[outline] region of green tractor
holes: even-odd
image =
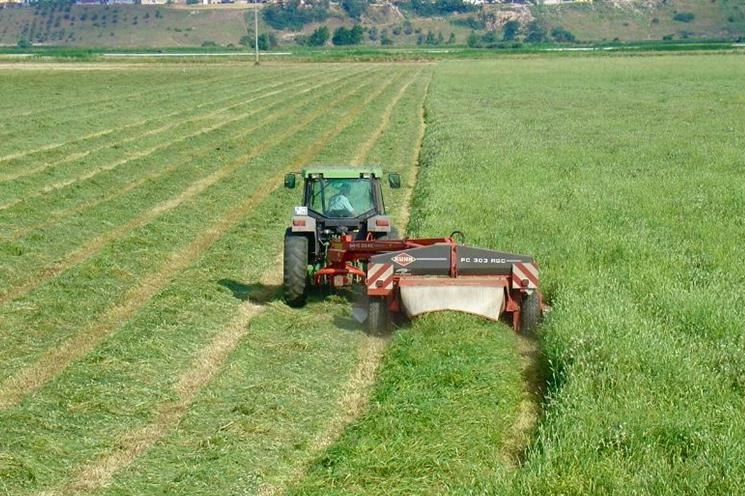
[[[286,174],[284,184],[288,189],[296,188],[298,174],[303,180],[303,204],[294,208],[291,225],[286,231],[284,241],[284,299],[290,306],[299,307],[305,304],[310,285],[350,286],[364,278],[364,262],[358,263],[358,273],[353,266],[344,271],[334,271],[328,268],[333,258],[333,242],[343,237],[349,240],[367,241],[398,238],[398,233],[385,211],[381,181],[383,170],[377,167],[358,166],[310,166],[297,173]],[[401,181],[399,174],[391,173],[388,177],[389,187],[400,188]]]

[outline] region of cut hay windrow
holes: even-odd
[[[143,124],[151,119],[148,112],[144,113],[144,119],[121,125],[121,118],[129,119],[132,108],[167,108],[172,105],[171,101],[180,106],[191,98],[204,99],[224,88],[226,89],[240,82],[241,76],[234,76],[211,86],[209,79],[205,81],[190,83],[184,88],[185,92],[178,97],[165,89],[168,85],[151,90],[133,88],[131,93],[115,95],[94,105],[86,93],[81,93],[79,102],[58,109],[48,108],[41,109],[40,114],[52,114],[42,117],[32,116],[14,117],[24,124],[14,126],[11,133],[0,134],[0,138],[6,146],[15,142],[11,138],[21,135],[28,139],[32,137],[38,137],[46,140],[48,136],[56,136],[63,131],[82,128],[87,131],[91,126],[91,122],[84,119],[89,112],[88,107],[97,108],[97,128],[111,122],[111,127],[90,132],[82,136],[76,135],[61,143],[47,143],[36,148],[25,146],[23,151],[0,157],[0,170],[5,168],[4,162],[77,144],[82,144],[95,138],[114,136],[119,129],[129,129]],[[69,115],[73,116],[67,120],[58,120],[60,116]],[[38,102],[31,101],[28,106],[38,107]],[[257,78],[257,82],[264,82],[271,78]],[[104,112],[100,110],[115,107],[110,111]],[[151,95],[158,97],[150,100]]]
[[[24,146],[22,151],[8,154],[0,157],[0,171],[6,167],[4,163],[33,155],[58,149],[76,144],[80,144],[93,139],[113,135],[121,126],[118,122],[113,127],[86,133],[82,136],[77,136],[60,143],[46,143],[37,147]],[[50,122],[54,122],[56,128],[58,124],[74,129],[78,128],[73,119],[64,123],[55,121],[56,114],[69,112],[74,109],[73,115],[85,116],[87,112],[80,112],[90,106],[95,106],[88,97],[82,100],[59,108],[48,107],[39,109],[38,114],[53,114],[41,120],[41,124],[48,126]],[[135,89],[130,94],[122,94],[103,100],[98,104],[106,104],[126,102],[133,100],[138,101],[145,96],[167,94],[166,98],[153,103],[157,106],[165,103],[174,96],[170,92],[166,92],[161,88],[142,92]],[[19,135],[29,137],[29,135],[46,137],[47,133],[40,133],[38,128],[31,128],[22,133],[15,126],[11,132],[0,134],[6,146],[14,143],[13,138]],[[32,111],[26,115],[8,116],[9,119],[20,119],[24,122],[31,122],[27,125],[38,124],[34,115],[37,111]],[[126,106],[106,114],[115,117],[123,112]],[[126,124],[124,128],[140,125],[149,118]],[[188,92],[180,99],[176,99],[177,104],[182,102],[184,97],[190,96]],[[31,102],[29,106],[38,107],[38,102]],[[192,87],[199,88],[202,84],[196,83]],[[193,95],[197,96],[206,92],[202,91]],[[235,76],[232,80],[239,80]]]
[[[241,312],[233,323],[215,337],[215,346],[208,346],[207,350],[217,347],[223,351],[212,355],[209,351],[199,353],[203,358],[195,357],[195,362],[176,384],[175,388],[180,398],[177,402],[161,405],[155,415],[155,421],[124,436],[117,444],[117,450],[96,460],[93,464],[81,468],[76,477],[65,483],[63,489],[49,492],[68,494],[72,492],[89,490],[106,483],[111,474],[125,466],[177,423],[194,395],[207,382],[229,351],[231,346],[237,345],[238,336],[245,333],[248,322],[255,314],[254,309],[247,312]],[[357,106],[338,122],[338,126],[325,134],[320,141],[328,141],[341,132],[373,99],[378,98],[388,84],[370,93],[365,102]],[[289,167],[295,168],[312,159],[312,154],[316,152],[320,143],[316,142],[295,158]],[[279,181],[273,181],[274,185],[267,187],[268,192],[279,185]],[[235,339],[227,339],[229,345],[223,345],[226,341],[223,336],[232,335]]]
[[[176,196],[155,206],[124,224],[96,238],[87,241],[85,245],[74,251],[66,254],[52,266],[43,267],[32,277],[23,282],[16,282],[13,288],[0,296],[0,304],[17,298],[74,265],[88,258],[106,244],[120,237],[138,227],[145,225],[165,212],[173,209],[187,199],[194,196],[215,182],[227,176],[254,156],[273,143],[268,141],[256,148],[249,154],[241,157],[217,170],[209,176],[202,178],[182,191]],[[241,130],[238,134],[238,138],[246,136],[259,127],[289,115],[295,110],[297,106],[288,106],[283,111],[270,114],[266,119]],[[232,119],[233,122],[242,119],[247,119],[264,108],[256,110]],[[210,130],[201,130],[190,137],[192,137],[210,132],[224,126],[215,126]],[[110,169],[130,161],[126,159],[103,167]],[[189,160],[199,159],[199,154],[188,156]],[[173,142],[157,146],[165,148],[173,145]],[[100,168],[93,171],[93,175],[103,172]],[[152,150],[141,153],[145,156],[150,154]],[[320,83],[316,88],[324,87]],[[178,141],[187,140],[187,136]],[[332,84],[328,81],[326,85]]]
[[[211,227],[182,251],[172,254],[161,269],[144,277],[140,285],[133,288],[117,303],[96,320],[93,324],[79,331],[72,339],[42,355],[36,363],[22,370],[4,382],[0,390],[0,409],[6,409],[14,406],[25,396],[57,375],[71,362],[93,349],[102,339],[130,317],[157,292],[161,290],[174,276],[198,257],[240,217],[266,198],[281,182],[281,174],[277,179],[266,183],[238,207],[233,209],[216,225]],[[363,107],[364,103],[347,111],[343,120],[317,141],[284,171],[288,171],[315,155],[322,146],[353,120]],[[193,189],[184,193],[189,197],[194,196],[227,175],[251,158],[247,156],[236,162],[231,170],[221,171],[194,185]],[[280,140],[284,140],[303,129],[312,121],[328,111],[328,107],[310,114],[287,130]],[[167,204],[151,210],[151,215],[141,221],[139,225],[145,225],[166,211],[186,200],[187,196],[181,196],[175,204]],[[390,80],[368,94],[365,102],[372,101],[394,81]],[[84,257],[72,263],[78,263],[112,240],[107,239],[83,253]],[[333,103],[338,105],[361,88],[356,87]],[[126,226],[126,232],[133,230],[136,226]],[[253,149],[251,156],[264,151]]]
[[[10,239],[17,239],[34,228],[32,210],[38,211],[37,217],[41,226],[48,225],[51,216],[61,218],[66,216],[71,212],[78,212],[119,196],[124,192],[132,189],[134,182],[129,179],[130,175],[125,175],[121,184],[112,187],[98,182],[86,184],[93,190],[89,194],[82,186],[78,186],[75,196],[52,196],[41,201],[38,195],[23,200],[38,200],[32,205],[25,205],[20,213],[11,208],[7,213],[0,212],[0,218],[5,217],[10,221],[23,216],[24,220],[23,224],[16,222]],[[210,149],[190,140],[187,145],[200,148],[192,153],[188,148],[178,146],[174,152],[170,148],[174,143],[165,148],[160,148],[161,152],[172,151],[166,155],[161,154],[152,158],[149,162],[156,162],[143,171],[133,171],[131,175],[154,179],[163,173],[156,168],[161,162],[172,164],[168,167],[178,166],[180,175],[184,174],[184,165],[205,158],[211,153]],[[233,121],[233,127],[237,128],[227,137],[213,135],[215,131],[231,131],[223,126],[217,127],[210,132],[210,138],[235,140],[246,138],[251,130],[256,128],[255,122],[246,127],[239,121]],[[269,120],[275,120],[270,111],[276,107],[282,107],[283,111],[278,114],[283,116],[290,110],[297,108],[296,105],[285,107],[280,99],[274,99],[270,105],[257,108],[242,115],[246,119],[250,119],[258,113],[269,114]],[[337,85],[352,75],[346,74],[343,78],[324,80],[306,90],[322,88],[326,85]],[[294,99],[293,94],[288,93],[286,99]],[[269,121],[257,121],[261,124]],[[181,162],[175,161],[181,158]]]
[[[177,146],[200,135],[209,133],[240,121],[262,110],[256,107],[256,102],[284,93],[286,88],[272,89],[276,84],[267,88],[263,88],[260,95],[250,98],[254,92],[249,92],[238,101],[217,110],[185,120],[179,121],[140,133],[136,136],[116,143],[104,145],[90,150],[91,153],[104,149],[114,149],[119,157],[118,149],[122,144],[133,142],[140,147],[146,137],[156,141],[156,145],[125,156],[113,162],[91,169],[86,165],[90,160],[80,161],[80,166],[86,171],[78,176],[68,177],[75,169],[67,166],[61,173],[61,179],[55,179],[48,171],[47,166],[41,169],[47,172],[38,179],[45,180],[52,179],[44,185],[32,180],[25,180],[22,188],[13,183],[0,188],[0,193],[4,189],[11,191],[16,197],[0,205],[1,211],[38,196],[43,196],[86,180],[93,178],[99,174],[111,171],[130,162],[142,159],[162,150]],[[254,107],[252,112],[236,115],[190,132],[178,129],[179,127],[210,120],[226,112],[245,106]],[[173,129],[175,137],[160,135]],[[4,194],[5,199],[11,195]]]
[[[160,96],[164,93],[164,89],[173,84],[172,80],[162,80],[155,88],[143,90],[141,86],[135,86],[131,88],[131,92],[127,93],[120,92],[112,96],[100,98],[90,98],[89,94],[82,102],[78,101],[58,106],[50,105],[46,105],[38,107],[18,113],[12,113],[12,109],[16,106],[2,109],[2,113],[10,119],[24,118],[33,117],[38,114],[52,113],[55,114],[76,108],[82,104],[94,108],[111,103],[115,103],[119,101],[123,98],[128,98],[137,95],[141,97],[145,96],[154,95]],[[187,83],[181,87],[187,91],[197,88],[201,89],[206,85],[215,85],[215,83],[231,82],[234,83],[240,80],[244,76],[237,76],[223,77],[218,74],[211,78]],[[48,69],[44,70],[46,76],[50,73]],[[78,75],[74,79],[79,80]]]
[[[12,172],[5,172],[10,168],[7,164],[1,167],[3,172],[0,176],[0,182],[10,181],[23,177],[34,175],[69,162],[75,161],[94,152],[107,148],[117,148],[124,144],[138,140],[145,136],[150,136],[159,134],[186,123],[206,119],[227,111],[246,103],[246,98],[253,92],[247,92],[239,96],[233,95],[217,99],[211,98],[204,102],[178,110],[145,119],[112,129],[97,132],[92,135],[84,136],[69,142],[40,150],[31,150],[26,153],[25,157],[58,148],[64,147],[67,156],[61,157],[56,154],[53,160],[45,160],[39,165],[32,165],[22,161],[12,168]],[[258,93],[277,88],[282,88],[313,78],[312,75],[290,81],[285,80],[257,88],[254,92]],[[110,136],[114,135],[119,137],[126,131],[131,131],[133,136],[113,141]],[[192,117],[197,110],[206,107],[212,108],[216,105],[217,109]],[[91,146],[88,142],[95,138],[106,137],[99,146]],[[213,88],[204,91],[213,97],[215,93],[220,93],[222,88]],[[81,145],[85,148],[81,151],[69,151],[73,145]],[[151,126],[164,121],[168,123],[155,129]],[[260,84],[265,81],[261,79],[253,82]],[[181,120],[175,118],[181,116],[189,117]],[[265,80],[272,80],[269,75]],[[0,158],[0,162],[8,161]],[[136,128],[145,128],[140,131]]]

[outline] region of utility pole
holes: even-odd
[[[257,0],[254,0],[254,20],[255,42],[255,65],[259,65],[259,59],[258,36],[258,5]]]

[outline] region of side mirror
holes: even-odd
[[[397,189],[401,187],[401,179],[399,174],[397,173],[390,173],[388,177],[389,183],[390,188],[395,189]]]
[[[296,185],[296,177],[294,173],[289,173],[285,175],[284,182],[284,186],[289,189],[294,189]]]

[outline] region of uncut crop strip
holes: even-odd
[[[283,176],[282,172],[275,180],[267,183],[245,201],[238,208],[234,209],[215,226],[209,229],[186,249],[172,256],[160,272],[143,277],[141,284],[130,291],[120,302],[94,323],[61,346],[44,354],[36,364],[21,371],[7,381],[0,390],[0,410],[15,406],[25,395],[39,387],[62,371],[70,362],[82,356],[93,348],[102,339],[135,312],[157,292],[161,290],[177,273],[185,268],[211,245],[217,239],[242,215],[268,196],[279,184]],[[310,122],[323,114],[328,110],[322,109],[308,116],[284,133],[283,139],[286,139],[304,128]],[[307,153],[315,155],[320,147],[343,128],[340,123],[324,139],[311,146]],[[393,81],[389,81],[367,96],[366,101],[370,101],[382,92]],[[349,111],[346,121],[351,119],[362,110],[360,106]],[[339,105],[343,99],[354,94],[360,88],[354,88],[331,106]],[[252,150],[251,156],[259,154],[263,150]],[[235,163],[245,163],[245,157]],[[147,222],[151,222],[154,218],[147,218]]]
[[[255,148],[251,153],[234,161],[218,170],[211,175],[196,182],[176,196],[155,206],[150,210],[136,217],[126,224],[101,235],[88,242],[76,251],[69,253],[53,265],[42,269],[24,282],[16,285],[0,296],[0,305],[19,297],[48,280],[91,256],[108,243],[123,236],[136,228],[144,225],[202,191],[215,182],[221,179],[243,165],[243,161],[259,154],[271,142],[267,142],[260,147]],[[257,129],[292,113],[298,106],[287,106],[280,112],[272,113],[268,118],[249,127],[243,129],[234,135],[234,139],[239,139],[250,134]],[[316,84],[316,89],[328,86],[332,87],[329,93],[333,92],[339,80]],[[199,158],[199,154],[190,156],[191,160]],[[278,102],[269,107],[280,106],[282,102]],[[347,77],[356,77],[355,72]],[[256,112],[252,112],[243,117],[249,116]]]
[[[69,155],[54,162],[48,162],[36,167],[29,167],[23,163],[19,164],[18,170],[0,175],[0,182],[9,181],[39,173],[71,161],[79,159],[101,149],[119,146],[145,136],[156,134],[181,124],[186,121],[178,121],[166,126],[156,129],[148,129],[151,124],[186,114],[191,115],[197,110],[207,106],[221,105],[225,103],[244,98],[249,94],[238,96],[233,95],[217,100],[211,100],[150,118],[145,119],[122,126],[94,133],[59,144],[48,145],[39,149],[22,152],[0,159],[0,163],[12,160],[63,147],[69,148],[73,145],[85,145],[88,141],[132,130],[136,128],[144,127],[148,130],[143,133],[114,142],[108,140],[98,147],[87,147],[82,151],[72,151]],[[233,105],[228,105],[212,112],[203,114],[204,118],[231,109]],[[256,92],[280,86],[287,83],[281,82],[265,87],[258,88]],[[221,90],[213,87],[203,93],[207,95],[213,95]],[[262,83],[264,78],[253,82]],[[268,76],[266,80],[271,80],[272,76]],[[311,79],[307,77],[300,80]],[[184,99],[180,95],[179,100]],[[7,164],[2,168],[8,168]]]
[[[81,199],[80,203],[71,207],[57,208],[50,208],[50,201],[45,201],[44,212],[44,220],[36,225],[17,226],[13,235],[9,238],[16,240],[34,230],[49,225],[53,219],[59,220],[75,213],[82,212],[99,204],[116,198],[140,185],[145,184],[154,179],[161,176],[169,171],[173,172],[174,167],[180,164],[173,164],[163,171],[157,171],[142,175],[140,180],[129,182],[112,193],[108,193],[94,199]],[[249,118],[260,112],[265,112],[275,107],[280,107],[279,103],[275,101],[272,105],[253,110],[239,117],[244,120]],[[307,88],[297,93],[306,92],[333,84],[337,84],[350,75],[341,79]],[[232,134],[229,139],[236,140],[250,135],[244,127]],[[205,149],[197,153],[190,154],[186,160],[193,161],[209,154]],[[239,121],[233,120],[211,130],[222,129],[225,125]],[[271,115],[268,121],[260,121],[261,124],[275,120]],[[259,100],[272,95],[265,94],[258,98]],[[285,115],[286,111],[284,107],[282,112],[276,115]],[[52,211],[51,215],[47,214],[48,209]],[[12,214],[9,218],[13,219],[16,215]],[[257,127],[250,126],[251,131]],[[303,85],[297,85],[298,90]]]
[[[135,160],[141,159],[161,150],[184,142],[196,136],[216,130],[234,123],[239,120],[243,119],[246,115],[240,115],[198,130],[190,134],[181,134],[175,139],[162,140],[160,144],[125,157],[117,161],[86,172],[82,175],[45,185],[31,183],[27,185],[27,190],[17,191],[18,197],[0,206],[0,210],[7,209],[28,200],[72,185],[80,181],[90,179],[103,172],[107,172]],[[254,98],[240,97],[240,101],[214,111],[147,131],[133,137],[111,144],[102,145],[84,152],[84,156],[99,150],[117,147],[122,144],[139,140],[145,137],[156,136],[183,125],[196,123],[213,118],[233,109],[252,104],[262,99],[270,97],[287,90],[283,88],[266,91],[281,85],[274,85],[259,91],[261,95]],[[309,77],[303,78],[300,82],[313,79]],[[41,167],[43,172],[48,167]]]
[[[186,412],[197,393],[209,382],[224,361],[248,331],[250,322],[263,308],[250,304],[244,304],[239,309],[238,315],[221,331],[212,340],[203,350],[198,352],[192,364],[176,383],[175,391],[180,399],[165,403],[155,412],[154,421],[128,434],[117,443],[117,449],[82,467],[74,473],[72,478],[60,488],[49,490],[44,494],[69,494],[80,491],[90,491],[106,484],[114,473],[125,467],[173,427]],[[368,95],[362,103],[354,108],[322,137],[294,158],[286,171],[297,168],[311,160],[323,146],[350,124],[362,111],[367,104],[382,94],[391,81],[390,81]],[[275,179],[270,186],[264,189],[263,198],[254,197],[248,202],[254,204],[247,208],[241,207],[242,214],[236,216],[232,223],[251,210],[281,184],[281,173]],[[263,279],[267,281],[276,280],[276,271],[270,271]]]

